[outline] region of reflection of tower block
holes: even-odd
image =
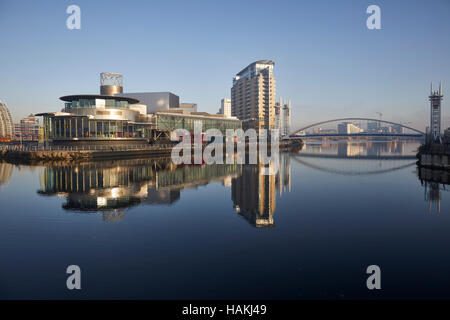
[[[428,201],[429,206],[429,210],[432,211],[434,206],[437,212],[440,212],[440,204],[441,196],[440,192],[439,183],[435,182],[425,182],[425,200]]]
[[[117,94],[123,93],[123,77],[121,74],[115,73],[105,72],[100,74],[100,84],[101,82],[100,90],[100,94],[103,95],[109,95],[111,96]]]
[[[433,142],[441,142],[441,102],[443,98],[442,91],[442,83],[439,87],[439,91],[433,91],[433,86],[431,83],[431,90],[429,98],[430,104],[430,132],[431,138]]]

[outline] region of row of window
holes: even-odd
[[[102,120],[89,120],[88,118],[80,117],[49,117],[44,120],[45,136],[50,139],[73,138],[149,138],[151,135],[150,127],[145,125],[131,124],[126,121]]]
[[[217,129],[223,131],[227,129],[240,129],[241,125],[240,121],[226,121],[219,119],[186,118],[168,115],[158,115],[157,124],[157,130],[163,130],[172,131],[176,129],[185,129],[191,132],[195,131],[194,130],[194,125],[195,121],[200,121],[202,125],[202,131],[205,131],[209,129]]]
[[[109,108],[126,108],[130,107],[128,101],[121,101],[113,99],[78,99],[80,100],[75,100],[71,102],[66,102],[65,105],[66,109],[75,108],[95,108],[97,107],[96,102],[96,100],[104,101],[104,107]]]

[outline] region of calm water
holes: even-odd
[[[223,165],[176,167],[167,160],[157,161],[145,159],[43,167],[14,166],[0,163],[0,298],[145,298],[162,299],[231,298],[291,298],[450,298],[450,199],[449,186],[438,183],[449,178],[442,172],[418,172],[414,155],[418,144],[393,142],[309,144],[297,154],[281,154],[279,175],[263,176],[259,166]],[[82,272],[82,291],[69,291],[66,287],[66,267],[73,264],[80,265]],[[366,290],[366,267],[372,264],[380,265],[382,290],[375,292]]]

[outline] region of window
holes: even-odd
[[[102,137],[103,131],[103,123],[101,121],[97,121],[96,123],[97,127],[97,137]]]

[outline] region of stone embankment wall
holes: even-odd
[[[419,178],[426,181],[449,185],[450,183],[450,171],[444,170],[435,169],[424,167],[420,167],[419,170]]]
[[[420,147],[418,155],[419,163],[420,166],[439,169],[450,170],[450,146],[446,145],[436,144],[438,145],[433,145],[429,146],[425,145]]]
[[[29,164],[29,163],[63,161],[80,161],[106,159],[119,159],[145,157],[153,157],[170,156],[172,151],[172,145],[166,145],[162,146],[158,146],[131,148],[118,148],[112,147],[99,150],[94,149],[92,150],[70,150],[70,147],[66,150],[28,150],[12,149],[0,150],[0,160],[4,160],[9,162]],[[281,150],[300,150],[303,145],[303,141],[300,140],[296,141],[291,141],[280,143],[279,148]],[[226,150],[226,144],[224,144],[224,153]],[[246,144],[246,151],[248,151],[248,144]],[[193,154],[195,150],[191,149],[191,154]],[[237,146],[235,144],[235,151],[237,150]]]
[[[115,150],[107,151],[94,150],[72,151],[67,150],[49,151],[33,151],[11,150],[0,150],[0,159],[12,162],[23,163],[54,161],[81,161],[85,160],[108,159],[133,158],[143,156],[156,156],[171,155],[171,148],[144,148],[142,149],[138,149],[114,151]]]
[[[420,164],[425,167],[429,167],[440,168],[450,170],[449,155],[429,154],[420,154]]]

